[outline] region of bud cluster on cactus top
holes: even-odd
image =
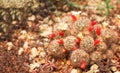
[[[106,58],[111,58],[114,56],[109,57],[107,57],[111,55],[109,54],[115,54],[108,48],[112,48],[111,45],[112,44],[114,43],[115,44],[118,42],[116,41],[120,39],[119,38],[116,31],[115,31],[111,29],[106,27],[106,28],[101,24],[98,21],[94,20],[90,22],[90,19],[86,16],[78,15],[76,15],[80,17],[79,18],[75,15],[70,14],[70,18],[71,17],[73,21],[70,22],[70,23],[62,20],[62,23],[66,23],[64,24],[68,26],[67,27],[65,26],[67,29],[63,30],[57,30],[49,35],[49,37],[51,41],[47,49],[48,54],[54,57],[60,57],[67,54],[66,52],[69,52],[69,58],[72,64],[72,66],[81,68],[82,69],[88,68],[87,67],[87,65],[92,62],[92,63],[96,63],[98,59],[100,62],[106,55]],[[80,32],[82,36],[78,36],[79,34]],[[59,21],[58,25],[59,27],[59,23],[60,23]],[[64,26],[60,28],[64,28]],[[69,17],[67,20],[70,19]],[[56,33],[57,32],[59,33]],[[75,33],[76,32],[78,33]]]

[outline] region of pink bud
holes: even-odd
[[[79,37],[76,39],[76,44],[79,44],[81,40]]]
[[[53,33],[49,35],[49,38],[54,38],[56,36],[55,33]]]
[[[102,28],[98,27],[96,29],[96,34],[99,35],[101,34],[101,29]]]
[[[75,15],[71,14],[70,16],[71,16],[73,21],[75,22],[77,19]]]
[[[80,66],[81,69],[85,69],[86,67],[86,62],[84,61],[83,60]]]
[[[95,45],[99,44],[100,40],[98,39],[97,38],[94,42],[94,46]]]
[[[95,27],[92,26],[88,27],[88,30],[91,32],[94,28]]]
[[[64,43],[63,39],[61,39],[57,42],[62,45],[63,43],[64,45]]]
[[[60,30],[59,33],[60,36],[63,36],[64,34],[64,32]]]
[[[92,27],[93,26],[97,24],[97,21],[95,20],[91,22]]]

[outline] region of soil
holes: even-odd
[[[3,20],[2,17],[0,19],[0,73],[120,73],[120,1],[118,0],[111,0],[108,2],[109,6],[113,6],[113,8],[109,8],[107,7],[105,2],[110,0],[49,0],[38,0],[40,5],[39,9],[32,11],[26,15],[28,17],[21,19],[23,20],[13,19],[7,19],[10,21]],[[71,52],[77,49],[85,49],[89,50],[90,49],[80,47],[80,41],[86,36],[91,36],[94,40],[99,38],[100,42],[106,43],[105,44],[105,48],[104,51],[100,50],[99,50],[98,46],[96,51],[96,47],[94,44],[94,50],[87,52],[89,56],[90,55],[95,51],[100,52],[102,58],[98,61],[90,61],[86,68],[84,69],[79,68],[81,67],[73,67],[70,61]],[[58,44],[63,47],[58,47],[64,49],[64,41],[67,36],[75,36],[76,38],[80,37],[79,42],[78,40],[76,45],[69,51],[65,50],[67,49],[62,50],[62,53],[66,55],[62,57],[61,53],[57,55],[61,57],[54,57],[50,55],[51,54],[47,52],[47,49],[52,50],[47,46],[53,46],[49,43],[54,40],[63,39],[62,44]],[[94,30],[91,26],[90,31],[88,31],[88,27],[81,26],[81,24],[85,24],[86,23],[89,25],[99,25],[101,26],[101,30],[104,29],[108,29],[112,30],[115,35],[112,35],[108,33],[107,32],[108,36],[102,37],[100,35],[100,30]],[[87,20],[86,22],[80,23],[80,27],[84,27],[84,29],[80,31],[73,26],[78,20],[79,19],[83,17],[85,17],[90,20],[90,24],[88,24]],[[95,64],[99,67],[97,69],[93,68]],[[55,54],[57,54],[57,52],[54,53],[54,50],[52,49],[53,54],[52,55],[56,56]],[[107,41],[101,38],[104,38],[110,41],[110,43]],[[102,46],[99,47],[103,48],[104,46],[103,44]],[[110,50],[110,53],[107,53],[108,50]],[[99,32],[99,35],[95,34]],[[1,16],[1,12],[0,11],[0,16]],[[94,57],[95,55],[94,56],[90,56],[90,57]],[[55,35],[52,34],[55,33]],[[96,43],[99,44],[99,42]],[[108,9],[108,14],[107,12]],[[97,22],[92,22],[95,21]],[[62,32],[57,32],[60,31]],[[112,52],[112,57],[111,55]]]

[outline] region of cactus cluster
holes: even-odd
[[[53,32],[54,34],[54,36],[50,37],[53,39],[50,39],[51,41],[49,45],[50,47],[46,50],[49,50],[49,55],[58,57],[64,54],[64,55],[69,54],[68,59],[70,59],[71,62],[74,67],[80,67],[81,69],[85,69],[86,67],[92,63],[97,63],[98,59],[100,61],[103,59],[112,59],[115,52],[117,52],[118,51],[113,52],[112,49],[113,49],[112,44],[114,44],[118,45],[118,40],[120,39],[118,35],[117,36],[117,32],[110,28],[102,26],[104,25],[99,23],[99,22],[91,20],[91,23],[88,19],[90,18],[86,18],[86,20],[84,21],[78,19],[82,19],[82,16],[79,15],[79,18],[75,17],[76,16],[71,16],[71,17],[73,20],[73,22],[69,23],[65,21],[66,22],[61,21],[64,23],[69,25],[68,26],[72,25],[76,25],[71,27],[74,28],[76,28],[76,31],[79,33],[74,33],[76,35],[73,35],[73,33],[69,33],[68,34],[65,32],[72,32],[73,30],[74,29],[68,30],[70,27],[67,27],[64,31],[63,33],[62,30],[59,34],[59,35]],[[65,52],[64,53],[60,51],[64,48]],[[56,40],[61,40],[58,42],[53,42]],[[86,25],[83,27],[81,26]],[[81,35],[78,34],[82,33],[81,34]],[[59,27],[59,22],[58,25]],[[68,52],[70,53],[65,53]],[[64,37],[63,35],[64,33]],[[77,26],[77,29],[76,27]],[[59,36],[61,37],[58,37]]]

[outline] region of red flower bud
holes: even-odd
[[[98,39],[97,38],[94,42],[94,46],[95,45],[99,44],[100,40]]]
[[[95,28],[93,26],[89,26],[88,29],[90,32]]]
[[[92,27],[93,26],[97,24],[97,21],[95,20],[91,22]]]
[[[60,36],[64,36],[64,32],[60,30],[59,33]]]
[[[101,29],[102,28],[98,27],[96,29],[96,34],[99,35],[101,34]]]
[[[56,36],[55,33],[53,33],[49,35],[49,38],[54,38]]]
[[[76,44],[79,44],[81,40],[79,37],[76,39]]]
[[[71,14],[70,16],[71,16],[73,21],[75,22],[77,20],[76,16]]]
[[[63,43],[64,45],[64,43],[63,39],[61,39],[57,42],[62,45]]]
[[[83,60],[80,66],[81,69],[85,69],[86,67],[86,62],[84,61]]]

